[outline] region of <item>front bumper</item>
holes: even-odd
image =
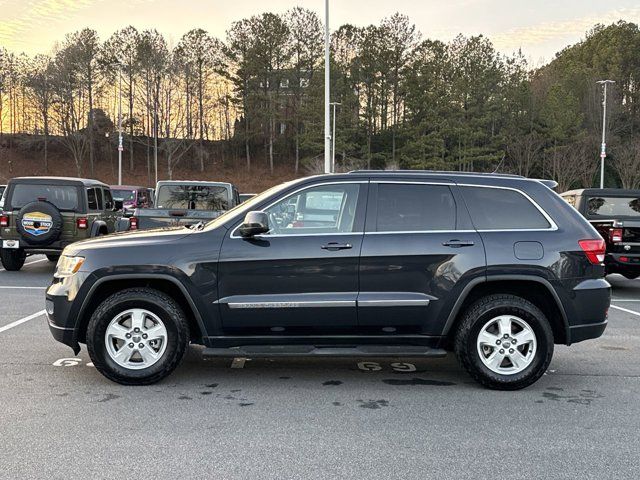
[[[77,337],[77,321],[79,310],[76,300],[79,289],[86,278],[88,274],[79,271],[78,273],[61,281],[55,281],[51,284],[46,293],[45,306],[49,329],[54,339],[72,348],[75,354],[79,354],[80,348]]]

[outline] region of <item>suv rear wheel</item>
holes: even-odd
[[[20,249],[16,250],[12,249],[0,249],[0,256],[1,262],[5,270],[10,271],[19,271],[25,263],[26,255],[24,251]]]
[[[527,387],[539,379],[547,369],[552,358],[554,342],[552,330],[548,321],[542,311],[530,302],[520,297],[504,294],[494,294],[482,298],[474,303],[465,311],[455,337],[455,353],[462,365],[475,380],[489,388],[503,390],[515,390]]]
[[[148,385],[159,381],[170,374],[181,362],[189,342],[189,330],[187,320],[184,313],[176,302],[166,294],[149,288],[137,288],[120,291],[110,296],[96,309],[89,322],[86,338],[89,355],[96,368],[109,379],[124,385]]]

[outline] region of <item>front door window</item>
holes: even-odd
[[[348,233],[353,232],[360,185],[356,184],[333,184],[310,188],[293,194],[265,210],[269,218],[270,234],[287,235]]]

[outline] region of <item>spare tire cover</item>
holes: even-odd
[[[63,219],[61,213],[52,203],[45,201],[35,201],[25,205],[18,211],[16,226],[17,230],[21,236],[27,243],[35,245],[43,245],[52,243],[58,239],[63,229]]]

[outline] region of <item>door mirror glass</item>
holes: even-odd
[[[240,226],[239,231],[240,235],[245,238],[249,238],[257,235],[264,234],[269,232],[269,226],[268,217],[266,213],[259,211],[251,211],[246,214],[243,224]]]

